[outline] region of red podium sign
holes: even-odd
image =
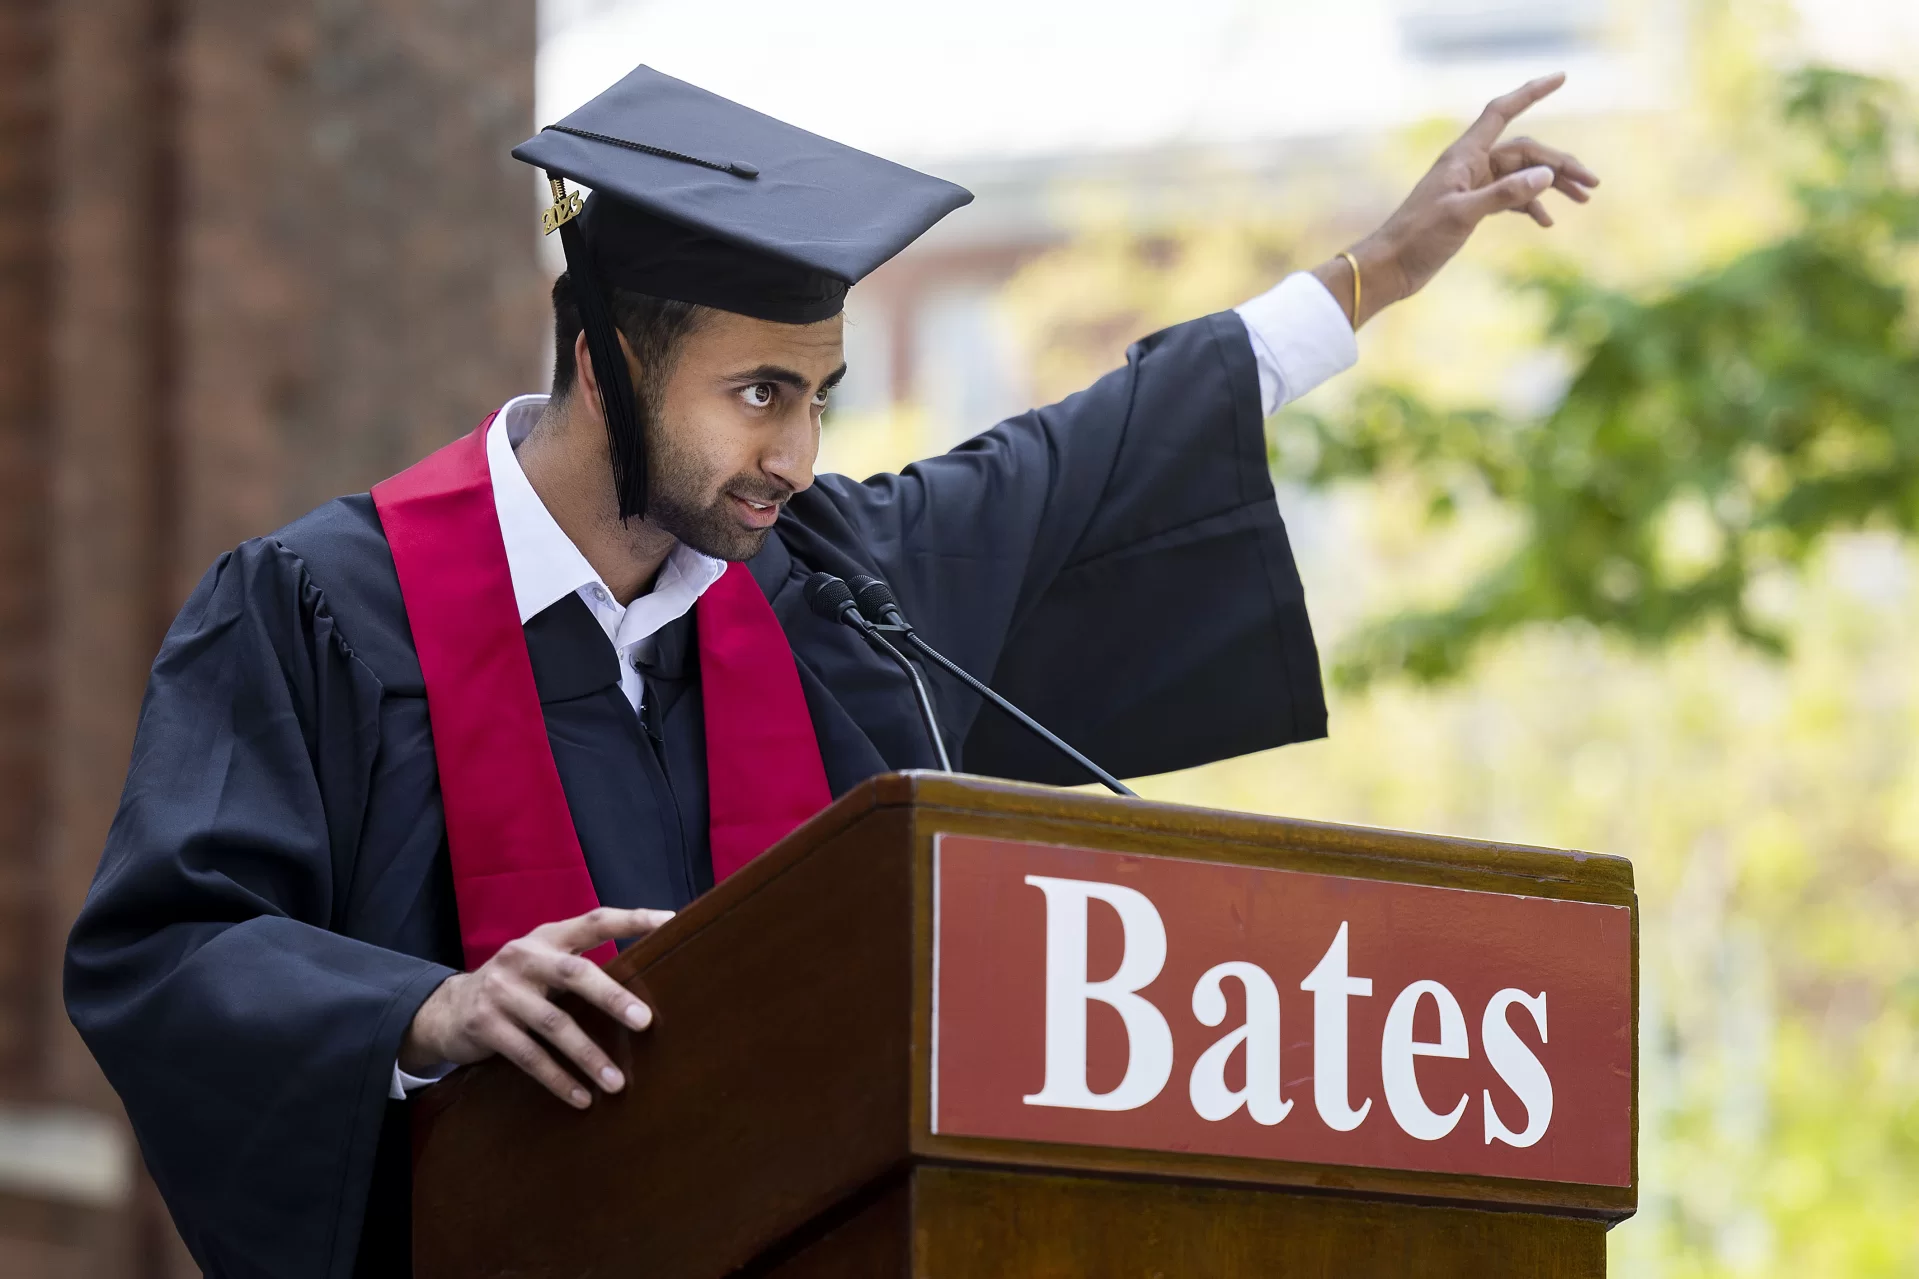
[[[1632,1183],[1631,911],[1621,907],[940,834],[935,853],[933,1124],[935,1133],[1621,1186]]]

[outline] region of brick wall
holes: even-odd
[[[0,522],[0,1090],[17,1091],[29,1083],[36,1065],[41,991],[36,962],[43,951],[38,855],[44,811],[44,762],[37,728],[45,721],[46,618],[46,422],[49,409],[46,325],[49,208],[48,201],[51,0],[14,0],[0,8],[0,509],[9,515]]]
[[[364,486],[466,429],[510,394],[539,385],[543,283],[535,260],[535,179],[506,155],[531,127],[534,6],[455,0],[9,0],[0,7],[0,1109],[0,1131],[90,1131],[65,1119],[105,1115],[120,1132],[112,1096],[66,1022],[58,1000],[59,945],[90,879],[121,783],[145,671],[166,621],[215,555],[335,494]],[[0,1274],[188,1274],[144,1180],[79,1195],[21,1184],[0,1157]]]

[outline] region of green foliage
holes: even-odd
[[[1919,116],[1890,82],[1817,69],[1795,76],[1784,95],[1784,116],[1807,143],[1796,195],[1802,218],[1792,233],[1649,298],[1614,291],[1564,269],[1529,282],[1549,304],[1548,336],[1574,369],[1559,406],[1541,418],[1433,408],[1402,387],[1370,387],[1338,418],[1292,413],[1281,419],[1274,448],[1279,472],[1318,486],[1391,474],[1409,481],[1436,523],[1470,502],[1491,502],[1517,515],[1521,534],[1509,554],[1443,606],[1404,613],[1359,630],[1336,655],[1334,679],[1350,688],[1394,672],[1429,682],[1459,674],[1480,644],[1533,622],[1580,622],[1654,646],[1716,622],[1766,652],[1783,652],[1787,638],[1756,602],[1755,584],[1802,567],[1827,533],[1869,526],[1919,535],[1919,316],[1899,275],[1919,237]]]

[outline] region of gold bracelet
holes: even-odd
[[[1354,255],[1349,251],[1342,251],[1338,256],[1344,258],[1350,266],[1353,276],[1353,324],[1356,329],[1360,321],[1361,281],[1359,265]]]

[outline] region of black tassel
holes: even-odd
[[[598,387],[603,416],[607,426],[612,472],[622,520],[638,519],[645,514],[648,480],[647,460],[631,380],[607,298],[577,220],[570,220],[559,228],[572,293],[579,312]]]

